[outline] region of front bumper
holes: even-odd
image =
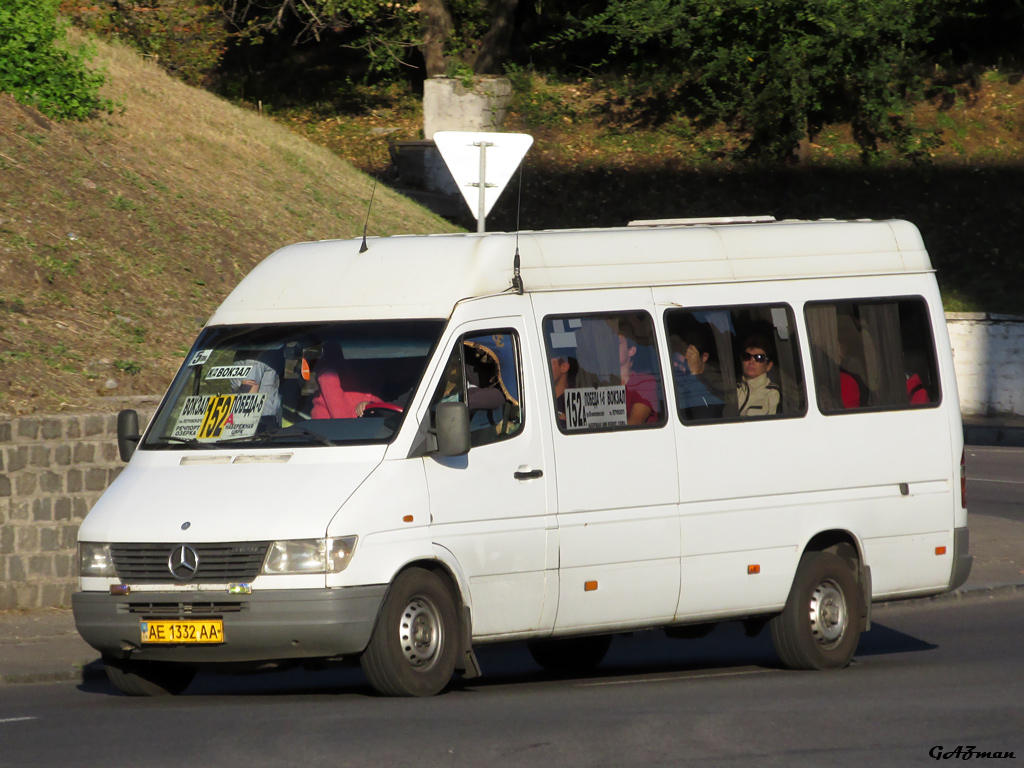
[[[72,606],[77,629],[87,643],[106,656],[144,660],[207,664],[337,657],[362,653],[367,645],[387,589],[386,585],[326,589],[275,590],[243,595],[231,595],[221,592],[148,592],[119,596],[94,592],[78,592],[73,595]],[[225,643],[214,645],[175,644],[141,645],[139,621],[164,619],[223,619]]]

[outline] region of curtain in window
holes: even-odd
[[[840,351],[838,337],[838,327],[836,307],[832,305],[808,305],[805,311],[816,391],[819,408],[822,412],[834,412],[842,409],[840,371]]]

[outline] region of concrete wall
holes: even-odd
[[[77,581],[76,542],[78,524],[123,466],[116,453],[116,411],[122,407],[135,407],[140,413],[140,422],[145,425],[155,408],[155,398],[140,401],[111,403],[108,414],[0,418],[0,610],[68,606]],[[965,414],[1024,416],[1024,319],[978,314],[950,314],[948,320],[962,409]]]
[[[954,353],[954,361],[962,413],[970,415],[997,416],[1024,416],[1024,318],[1020,317],[979,313],[947,313],[947,324]]]
[[[475,76],[468,84],[459,78],[435,77],[427,79],[424,83],[423,109],[424,115],[424,139],[431,140],[437,131],[496,131],[501,128],[511,101],[512,90],[510,80],[499,76]]]

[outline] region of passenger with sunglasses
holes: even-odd
[[[780,388],[768,378],[768,372],[773,368],[773,362],[768,352],[769,347],[763,339],[755,336],[748,339],[744,345],[744,352],[740,355],[743,376],[737,387],[737,395],[739,406],[739,416],[744,417],[755,417],[776,414],[781,397]]]

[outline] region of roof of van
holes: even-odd
[[[503,292],[510,287],[517,244],[521,258],[521,277],[526,291],[632,286],[714,283],[805,277],[886,274],[931,271],[930,261],[916,226],[906,221],[845,221],[823,220],[710,224],[641,222],[639,227],[470,234],[408,235],[366,239],[367,251],[360,253],[362,239],[309,242],[285,246],[265,259],[229,294],[209,322],[220,324],[415,317],[447,318],[460,300]]]

